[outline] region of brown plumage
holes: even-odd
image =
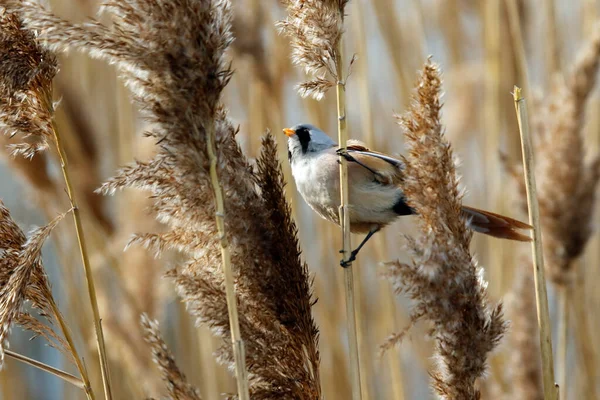
[[[347,145],[347,151],[352,154],[347,159],[352,162],[349,167],[350,181],[353,175],[366,172],[374,175],[374,179],[382,184],[395,185],[402,188],[403,175],[402,170],[402,162],[384,154],[370,149],[361,142],[356,140],[350,140]],[[495,213],[462,205],[462,215],[469,220],[469,227],[474,231],[498,238],[527,242],[532,241],[530,237],[516,231],[533,229],[529,224]],[[354,227],[353,232],[362,232]],[[360,223],[354,225],[364,225]]]

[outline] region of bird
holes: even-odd
[[[348,259],[339,261],[342,267],[347,267],[355,260],[359,252],[372,236],[401,216],[414,215],[415,211],[408,204],[402,189],[404,163],[397,158],[369,149],[364,143],[352,139],[348,140],[346,147],[342,148],[324,132],[311,124],[300,124],[283,130],[288,139],[288,158],[297,189],[307,204],[321,217],[339,225],[340,188],[339,157],[344,157],[348,162],[348,183],[350,232],[366,234],[365,238],[351,253]],[[462,212],[467,219],[468,227],[473,231],[499,238],[520,241],[531,241],[530,237],[517,231],[532,229],[531,225],[494,213],[463,205]]]

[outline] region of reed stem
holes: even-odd
[[[529,126],[526,102],[521,93],[521,88],[515,86],[513,95],[521,139],[523,162],[526,186],[529,222],[533,227],[532,253],[536,295],[536,301],[540,339],[540,345],[542,360],[543,383],[545,399],[550,400],[558,400],[558,389],[555,383],[554,374],[551,331],[551,321],[550,321],[545,277],[539,209],[534,169],[534,157],[532,143],[529,131]]]
[[[66,154],[59,132],[53,122],[52,131],[60,162],[61,168],[65,183],[67,193],[72,210],[76,233],[87,285],[88,292],[93,313],[94,326],[99,356],[103,384],[106,400],[112,400],[112,393],[108,363],[102,325],[98,305],[94,280],[89,260],[84,232],[80,212],[75,198],[68,168],[68,162]],[[52,109],[51,100],[49,95],[47,100],[49,109]]]
[[[58,323],[75,361],[76,366],[83,382],[82,388],[86,393],[88,400],[94,400],[95,398],[87,372],[76,349],[73,339],[64,319],[57,306],[54,299],[50,298],[49,301],[51,305],[53,313]]]
[[[244,343],[241,336],[237,306],[237,299],[234,284],[234,278],[228,241],[226,236],[225,223],[225,211],[223,193],[219,180],[217,170],[217,159],[216,152],[214,126],[209,124],[206,134],[207,140],[207,148],[210,165],[210,175],[215,197],[216,208],[215,217],[220,241],[223,271],[225,282],[227,303],[235,367],[238,395],[240,400],[249,400],[249,390],[245,360],[245,352]]]
[[[344,267],[346,308],[350,361],[352,392],[352,400],[359,400],[362,398],[361,391],[360,364],[359,360],[355,304],[355,290],[352,264]],[[346,109],[345,102],[345,84],[343,58],[342,52],[343,48],[342,41],[339,39],[336,54],[336,68],[337,80],[336,89],[338,120],[338,141],[341,147],[345,148],[348,139]],[[349,213],[348,205],[349,201],[348,196],[348,173],[347,162],[344,157],[340,156],[340,194],[341,202],[339,210],[341,229],[342,227],[343,260],[349,260],[351,253],[351,241]]]
[[[559,318],[558,325],[559,323],[558,364],[558,374],[560,393],[560,399],[567,399],[566,392],[567,372],[568,346],[569,322],[569,307],[571,291],[569,282],[567,284],[559,289]]]
[[[5,349],[4,351],[6,355],[12,358],[51,374],[81,389],[85,389],[85,383],[80,379],[75,376],[46,364],[31,358],[25,356],[15,352]]]
[[[520,81],[519,83],[526,93],[531,93],[529,83],[526,53],[521,24],[519,14],[517,0],[506,0],[508,14],[509,26],[511,38],[514,48],[516,61],[517,77]]]

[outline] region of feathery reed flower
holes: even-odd
[[[108,194],[128,186],[150,190],[155,201],[153,208],[159,220],[171,228],[166,233],[137,235],[133,240],[159,251],[169,248],[181,250],[190,258],[168,274],[173,279],[190,313],[201,323],[208,324],[219,337],[228,338],[229,325],[223,275],[220,266],[220,243],[214,219],[215,203],[209,173],[206,140],[208,129],[215,133],[218,164],[217,171],[225,198],[225,222],[232,263],[237,273],[236,282],[242,337],[245,343],[251,395],[253,399],[318,399],[320,395],[318,368],[317,330],[311,316],[312,297],[307,269],[300,259],[295,227],[283,195],[283,179],[272,136],[265,139],[258,171],[254,171],[236,142],[237,129],[228,120],[226,111],[220,103],[221,92],[232,74],[223,54],[232,40],[230,32],[230,3],[224,0],[178,1],[125,0],[106,3],[105,8],[113,14],[114,27],[108,28],[94,21],[79,26],[61,20],[33,2],[26,1],[16,6],[27,27],[38,31],[46,44],[56,50],[78,49],[117,65],[137,104],[154,127],[147,134],[157,140],[157,153],[150,161],[133,163],[103,185],[102,191]],[[229,365],[233,362],[231,345],[225,344],[219,353],[221,361]]]
[[[0,25],[2,29],[0,33],[0,66],[0,128],[11,137],[17,134],[21,135],[25,142],[11,145],[12,154],[20,154],[29,158],[48,147],[48,142],[52,135],[52,80],[56,74],[58,69],[56,60],[52,53],[39,47],[32,32],[24,29],[18,17],[2,8],[0,12]]]
[[[297,86],[298,91],[302,97],[312,97],[317,100],[321,100],[327,90],[336,85],[337,81],[344,80],[344,77],[337,75],[336,62],[338,55],[338,45],[343,33],[343,21],[344,9],[349,0],[281,0],[287,8],[288,16],[285,20],[279,21],[277,25],[284,34],[289,37],[292,48],[292,60],[294,64],[303,68],[306,74],[313,76],[310,80],[302,83]]]
[[[409,238],[408,249],[414,260],[409,264],[394,262],[387,263],[389,277],[398,293],[405,292],[417,303],[412,312],[412,322],[424,317],[433,323],[432,332],[435,342],[435,355],[438,366],[431,373],[434,389],[442,399],[478,399],[480,395],[474,381],[484,375],[488,353],[495,348],[507,328],[500,304],[490,309],[487,298],[486,283],[483,278],[481,269],[468,251],[472,236],[461,213],[461,199],[451,146],[444,137],[440,117],[441,105],[440,101],[441,79],[438,66],[429,60],[421,72],[409,111],[398,119],[405,135],[408,152],[405,158],[405,179],[403,186],[409,205],[416,210],[420,234],[415,238]]]
[[[53,330],[52,325],[55,320],[54,312],[53,299],[47,277],[41,262],[41,249],[44,242],[65,214],[61,214],[44,227],[33,230],[27,238],[12,219],[8,210],[0,200],[0,366],[4,358],[5,342],[11,327],[15,322],[38,336],[44,337],[50,345],[56,348],[73,361],[72,355],[68,350],[68,344]],[[43,324],[35,319],[27,312],[23,311],[23,306],[27,301],[45,318],[48,324]]]
[[[149,318],[146,314],[142,314],[141,319],[141,325],[144,331],[144,339],[151,348],[154,362],[159,368],[161,372],[162,378],[166,385],[171,399],[184,400],[200,400],[201,398],[198,390],[188,383],[186,377],[178,368],[172,354],[161,336],[158,322]]]
[[[572,281],[573,261],[581,255],[591,235],[596,191],[600,177],[600,154],[596,152],[590,162],[585,161],[585,145],[582,129],[584,122],[587,101],[596,83],[598,66],[600,62],[600,24],[590,41],[580,53],[571,71],[566,80],[558,80],[549,96],[543,99],[532,123],[534,144],[536,155],[536,170],[545,262],[549,277],[556,283],[563,284]],[[526,210],[524,195],[525,191],[521,172],[518,167],[508,166],[509,170],[515,179],[523,196],[522,207]]]

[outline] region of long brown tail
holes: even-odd
[[[477,232],[499,238],[527,242],[533,240],[528,236],[520,233],[515,230],[531,230],[532,226],[517,220],[490,212],[466,206],[462,206],[462,213],[469,219],[469,228]]]

